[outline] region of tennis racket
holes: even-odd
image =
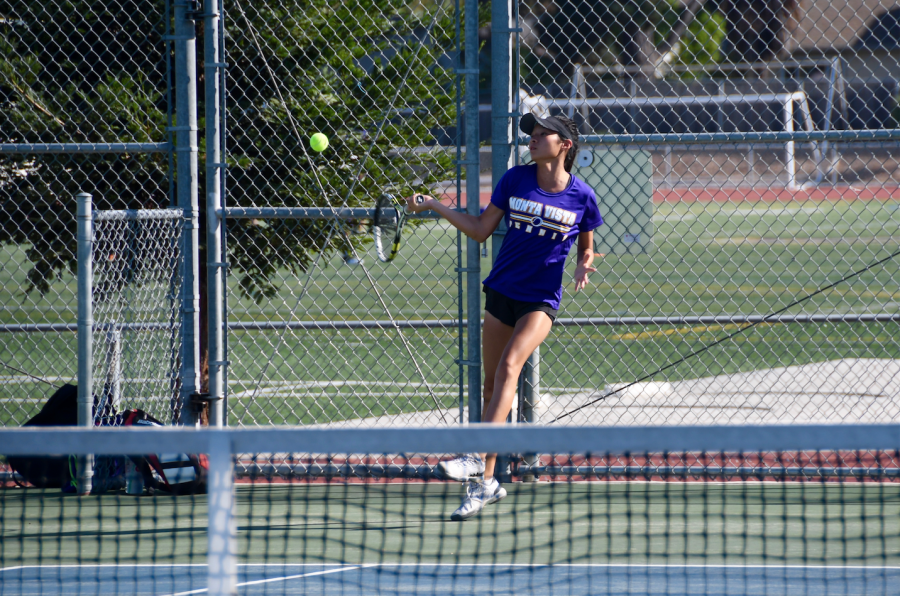
[[[372,230],[377,256],[383,262],[391,262],[396,258],[400,247],[402,229],[409,215],[405,206],[400,207],[392,195],[385,194],[381,196],[376,204],[372,226]],[[415,195],[414,201],[419,204],[423,203],[425,199],[422,195]]]

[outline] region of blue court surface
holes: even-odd
[[[852,566],[595,565],[423,564],[329,565],[249,564],[239,566],[239,594],[325,595],[462,594],[496,595],[593,594],[625,595],[640,594],[695,595],[707,594],[770,595],[877,595],[900,594],[900,567]],[[206,593],[206,565],[63,565],[12,567],[0,570],[0,595],[40,594],[55,595],[97,594],[184,595]]]

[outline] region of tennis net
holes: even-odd
[[[0,594],[841,594],[892,594],[900,584],[900,425],[725,427],[577,428],[476,425],[461,428],[344,430],[340,429],[0,429],[0,448],[9,458],[63,454],[65,462],[104,458],[103,470],[115,470],[120,454],[156,455],[156,462],[189,461],[176,454],[203,454],[208,465],[207,492],[168,493],[151,471],[143,489],[127,460],[128,482],[93,482],[98,494],[80,496],[57,488],[37,488],[9,482],[0,492]],[[468,452],[507,453],[504,465],[506,497],[465,522],[450,521],[466,490],[460,483],[441,479],[437,461]],[[169,464],[171,485],[184,478],[174,475],[194,468]]]

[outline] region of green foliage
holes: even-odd
[[[456,123],[452,76],[439,62],[456,46],[452,4],[410,6],[405,0],[289,0],[260,3],[244,1],[226,5],[227,99],[227,205],[232,206],[371,206],[384,191],[400,195],[426,190],[453,169],[450,152],[420,150],[435,144],[434,131]],[[0,139],[6,143],[157,142],[168,139],[168,104],[175,96],[167,91],[166,73],[172,71],[173,57],[162,37],[168,33],[164,0],[121,1],[102,6],[83,0],[36,3],[20,0],[7,5],[0,29]],[[170,155],[54,155],[0,156],[0,243],[31,244],[30,290],[45,291],[62,269],[74,269],[75,193],[92,192],[96,209],[166,207],[174,197]],[[324,246],[332,221],[300,222],[297,234],[286,235],[258,221],[240,220],[229,224],[230,257],[245,293],[258,299],[274,294],[278,269],[305,270],[319,251],[347,251],[344,234],[337,234]],[[202,22],[198,22],[199,118],[204,114]],[[308,150],[308,137],[316,131],[329,135],[330,147],[320,155]],[[204,131],[200,129],[200,189],[204,189]],[[348,236],[362,245],[366,236]]]
[[[590,63],[596,60],[608,65],[634,65],[636,48],[635,41],[640,30],[650,33],[653,44],[659,47],[667,40],[685,9],[683,0],[572,0],[546,12],[539,8],[542,50],[536,53],[526,51],[523,57],[525,82],[532,85],[555,80],[559,83],[569,82],[571,75],[564,70],[571,61],[585,60]],[[716,9],[702,8],[680,39],[681,50],[674,65],[710,64],[721,60],[720,47],[725,37],[725,17]]]
[[[721,61],[721,48],[725,35],[725,20],[723,15],[718,12],[711,13],[703,9],[696,17],[683,38],[684,49],[678,58],[682,64],[713,64]]]
[[[243,3],[235,6],[235,23],[229,48],[229,90],[232,116],[229,129],[229,157],[239,165],[229,169],[229,204],[298,207],[328,206],[371,207],[384,191],[401,196],[428,189],[452,168],[450,153],[412,151],[434,144],[433,130],[454,124],[456,118],[451,73],[438,65],[438,59],[454,45],[453,12],[441,12],[430,35],[434,7],[417,12],[397,0],[363,0],[341,3],[313,1],[283,3],[279,6]],[[238,266],[242,291],[258,299],[273,296],[279,286],[273,273],[281,268],[304,271],[322,249],[350,252],[346,239],[362,244],[369,238],[333,232],[330,221],[301,221],[287,235],[282,227],[244,219],[229,226],[231,261]],[[308,138],[317,131],[329,136],[330,147],[319,155],[309,149]]]
[[[681,50],[676,64],[685,65],[694,65],[711,64],[719,62],[721,58],[720,48],[725,36],[725,18],[721,13],[715,10],[711,11],[704,7],[698,13],[680,39]],[[660,8],[661,14],[659,25],[656,29],[654,41],[658,44],[664,41],[669,35],[673,26],[677,23],[683,7],[681,0],[669,0]]]
[[[75,1],[53,3],[7,2],[0,27],[0,139],[6,143],[149,142],[165,139],[165,62],[162,20],[163,3],[123,2],[100,11],[94,3]],[[169,205],[166,155],[22,154],[0,156],[0,243],[28,246],[27,254],[31,264],[26,291],[46,292],[62,270],[75,270],[75,194],[82,191],[93,193],[95,208],[152,208]]]

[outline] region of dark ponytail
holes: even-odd
[[[571,172],[575,160],[579,149],[579,140],[578,142],[579,133],[578,128],[574,120],[570,119],[565,116],[560,115],[555,117],[558,120],[563,123],[570,132],[571,139],[573,144],[571,148],[569,149],[564,162],[564,167],[566,172]]]

